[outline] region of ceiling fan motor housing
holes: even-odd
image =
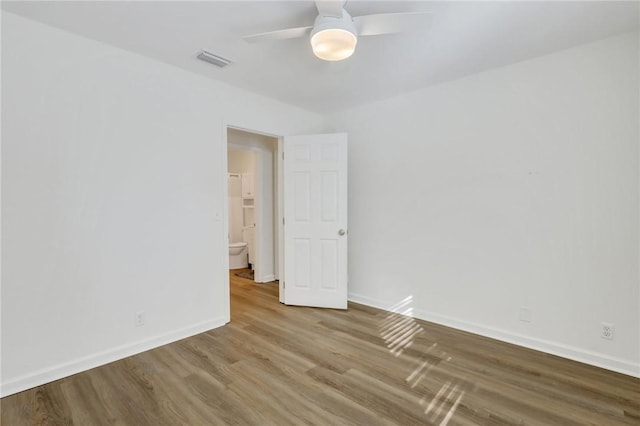
[[[341,17],[318,15],[315,20],[314,26],[311,33],[311,43],[314,54],[321,59],[331,61],[337,61],[345,59],[352,55],[355,50],[357,42],[357,32],[352,17],[343,8]]]

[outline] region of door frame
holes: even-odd
[[[274,253],[274,269],[275,277],[277,281],[284,270],[283,219],[284,212],[282,202],[282,197],[284,180],[282,175],[283,167],[283,136],[248,128],[230,123],[224,123],[222,127],[222,162],[221,166],[222,172],[222,202],[221,211],[216,216],[216,220],[222,219],[222,228],[221,239],[224,256],[223,266],[225,271],[224,280],[226,307],[226,322],[230,322],[230,294],[228,246],[229,221],[228,212],[228,151],[229,147],[228,136],[228,129],[232,129],[269,137],[277,140],[277,145],[273,151],[274,155],[273,175],[276,194],[273,201],[276,206],[274,210],[274,237],[277,241]],[[261,217],[260,197],[265,195],[258,191],[257,196],[254,200],[256,211]],[[283,295],[282,280],[279,280],[279,298],[282,303]],[[256,250],[255,254],[256,260],[260,259],[260,244],[256,244]],[[260,160],[256,158],[256,176],[261,170]],[[258,150],[247,146],[247,150],[254,150],[258,156]],[[256,217],[256,227],[258,223],[261,218]],[[256,239],[260,238],[257,232]]]

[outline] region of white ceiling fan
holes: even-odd
[[[424,28],[430,24],[432,16],[430,12],[416,12],[376,14],[353,17],[343,8],[347,1],[339,0],[316,0],[318,15],[313,26],[292,28],[250,35],[242,38],[249,43],[304,37],[310,34],[310,39],[313,52],[318,58],[329,61],[338,61],[348,58],[354,53],[359,36],[365,36],[398,33]]]

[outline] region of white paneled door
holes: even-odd
[[[284,275],[281,289],[284,293],[284,304],[347,309],[347,134],[326,134],[284,137]]]

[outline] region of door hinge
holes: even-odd
[[[285,155],[284,150],[282,153],[282,158],[284,161]]]
[[[283,290],[286,286],[284,280],[283,282]]]
[[[285,219],[284,216],[282,222],[284,226],[285,224]]]

